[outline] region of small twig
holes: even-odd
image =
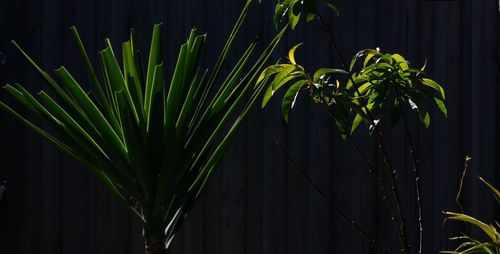
[[[327,203],[330,206],[345,220],[354,226],[354,227],[364,239],[370,243],[370,246],[377,250],[376,246],[376,242],[355,220],[350,217],[325,194],[319,187],[316,182],[309,177],[298,165],[293,159],[288,152],[279,141],[275,135],[274,137],[275,142],[282,152],[286,155],[287,159],[293,166],[306,180],[316,191]],[[387,250],[383,249],[383,253],[388,253]]]
[[[464,213],[463,207],[460,201],[462,191],[463,187],[464,180],[469,166],[469,162],[472,158],[470,156],[466,156],[465,159],[464,166],[461,177],[458,191],[455,199],[456,203],[460,209],[461,213]]]

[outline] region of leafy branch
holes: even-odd
[[[370,133],[375,132],[379,148],[382,153],[385,165],[391,176],[390,181],[394,202],[388,197],[384,183],[375,174],[374,177],[388,206],[397,233],[401,241],[403,253],[410,253],[410,247],[406,235],[405,222],[397,186],[397,173],[392,164],[384,144],[379,122],[383,119],[388,119],[393,127],[404,113],[404,108],[409,108],[416,113],[421,122],[428,128],[430,123],[429,105],[434,105],[446,116],[448,112],[444,103],[445,95],[443,88],[435,81],[425,76],[425,65],[419,69],[411,68],[409,63],[402,55],[382,53],[377,49],[367,49],[359,51],[352,59],[349,67],[343,57],[335,42],[334,38],[318,11],[314,1],[303,1],[298,9],[306,13],[313,8],[313,14],[308,17],[317,16],[322,28],[327,32],[333,48],[341,58],[343,69],[321,68],[317,70],[311,75],[306,72],[304,67],[298,64],[295,59],[295,52],[300,44],[289,50],[287,63],[273,65],[264,70],[258,80],[258,84],[267,78],[271,80],[265,94],[262,104],[263,108],[270,99],[281,87],[290,84],[286,90],[282,102],[282,110],[285,120],[288,121],[290,112],[293,107],[300,92],[306,91],[313,102],[326,105],[329,110],[342,137],[351,141],[358,153],[363,155],[351,137],[362,121],[367,125]],[[419,241],[419,253],[422,253],[423,239],[423,227],[417,159],[415,155],[410,133],[404,116],[407,134],[409,138],[410,153],[413,164],[419,213],[418,222],[420,226]],[[283,1],[277,4],[277,10],[288,11],[289,17],[296,7],[293,1]],[[289,18],[288,23],[294,28],[301,12],[294,12],[296,19]],[[374,171],[368,160],[364,159],[372,176]],[[275,17],[283,17],[282,13],[277,11]],[[311,5],[306,10],[306,3]],[[364,60],[361,65],[360,59]]]

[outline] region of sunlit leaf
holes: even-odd
[[[400,66],[402,70],[408,70],[409,68],[409,66],[407,60],[402,57],[401,55],[397,54],[393,54],[392,57]]]
[[[447,109],[444,103],[445,102],[440,99],[436,97],[433,98],[439,110],[443,113],[446,118],[448,115]]]
[[[323,68],[319,68],[315,73],[314,72],[313,79],[316,80],[322,76],[328,74],[339,74],[346,75],[350,74],[346,71],[341,69]]]
[[[445,94],[444,90],[438,83],[431,79],[426,78],[422,78],[422,84],[423,84],[432,88],[437,91],[438,91],[442,98],[443,99],[445,99]]]
[[[308,80],[299,80],[290,86],[284,96],[282,102],[282,110],[285,121],[288,122],[290,110],[294,107],[297,98],[302,87],[307,84]]]
[[[353,134],[361,122],[362,122],[363,118],[360,114],[356,114],[356,115],[353,121],[350,132],[351,136]]]
[[[295,60],[295,51],[303,44],[301,43],[296,45],[291,49],[290,50],[288,54],[288,56],[290,63],[295,64],[297,64]]]

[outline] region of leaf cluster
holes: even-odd
[[[388,119],[392,125],[396,125],[406,107],[416,113],[423,124],[428,127],[430,123],[429,105],[435,105],[446,117],[445,94],[444,89],[435,81],[426,77],[425,72],[425,65],[418,69],[410,67],[410,63],[399,54],[393,54],[383,53],[375,49],[367,49],[359,51],[352,59],[348,70],[329,68],[318,68],[311,76],[295,59],[295,52],[300,44],[289,50],[287,63],[272,65],[265,69],[257,81],[257,85],[267,79],[271,80],[266,90],[262,103],[263,108],[277,90],[283,87],[287,87],[282,102],[282,110],[285,120],[288,121],[290,111],[294,107],[296,99],[301,91],[306,91],[313,102],[326,105],[330,111],[342,136],[353,134],[361,122],[365,122],[371,129],[384,117]]]
[[[201,35],[193,28],[187,41],[180,48],[178,58],[171,77],[167,77],[162,57],[163,45],[162,24],[154,25],[147,63],[145,69],[134,39],[136,35],[131,31],[129,40],[121,44],[121,66],[109,39],[106,39],[106,47],[99,52],[99,56],[102,79],[98,77],[96,69],[90,61],[76,28],[70,29],[86,68],[92,89],[88,91],[64,66],[55,70],[55,79],[39,66],[18,44],[13,42],[25,58],[49,85],[52,91],[41,91],[37,94],[33,94],[19,84],[7,84],[4,88],[10,95],[31,112],[46,122],[51,131],[46,130],[42,125],[30,120],[4,102],[0,102],[0,108],[6,111],[65,153],[87,167],[153,231],[157,231],[166,241],[170,241],[182,222],[186,218],[199,194],[204,188],[213,171],[218,165],[246,115],[261,93],[263,86],[254,87],[256,79],[279,42],[284,30],[279,33],[259,56],[255,51],[258,42],[252,42],[224,77],[221,71],[248,11],[251,0],[247,2],[211,71],[197,65],[201,50],[205,44],[205,35]]]

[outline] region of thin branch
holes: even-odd
[[[402,252],[407,254],[411,254],[409,243],[406,234],[406,226],[404,214],[400,204],[401,204],[397,182],[396,180],[397,176],[397,170],[393,168],[392,164],[387,153],[382,136],[382,132],[375,122],[368,109],[367,104],[364,99],[361,99],[371,125],[374,126],[375,131],[377,136],[378,146],[382,153],[385,166],[387,167],[390,172],[391,176],[391,187],[393,194],[395,198],[395,202],[399,217],[399,227],[396,227],[396,230],[399,236],[402,247]],[[330,30],[327,24],[321,15],[318,9],[316,7],[316,13],[320,24],[322,29],[326,32],[331,42],[332,47],[339,57],[342,64],[348,73],[351,81],[354,87],[358,90],[357,85],[353,78],[346,61],[337,45],[333,35]]]
[[[370,162],[366,156],[362,151],[358,144],[351,135],[346,135],[348,139],[349,139],[355,150],[360,156],[367,165],[369,174],[370,174],[379,187],[383,195],[381,199],[386,200],[390,203],[388,203],[389,208],[393,209],[393,205],[390,198],[389,197],[381,178],[376,174],[375,169],[371,162]],[[394,216],[394,214],[391,215]]]
[[[382,196],[381,198],[386,204],[389,210],[390,215],[391,217],[391,221],[395,224],[396,230],[398,227],[398,222],[396,221],[395,214],[394,206],[391,199],[390,199],[385,187],[383,183],[381,178],[376,174],[375,169],[364,153],[362,151],[357,143],[351,135],[347,135],[348,138],[353,146],[355,150],[360,156],[364,160],[368,167],[368,171],[372,177],[379,187],[380,191],[382,192]]]
[[[393,168],[391,161],[389,160],[389,156],[384,144],[381,130],[375,126],[378,142],[378,148],[382,151],[383,155],[383,159],[384,163],[390,172],[391,188],[395,197],[395,202],[396,208],[399,214],[400,224],[399,232],[402,242],[402,251],[405,253],[410,254],[410,248],[406,234],[406,224],[404,215],[400,204],[401,204],[398,185],[397,184],[397,170]]]
[[[419,232],[419,236],[418,241],[419,245],[418,254],[422,254],[423,248],[423,235],[424,227],[422,209],[423,211],[420,190],[420,178],[418,165],[418,161],[415,154],[414,149],[413,141],[411,133],[409,129],[407,119],[403,111],[403,118],[405,130],[406,134],[408,138],[409,150],[411,157],[412,164],[415,181],[416,203],[417,203],[418,214]]]
[[[460,201],[462,191],[463,187],[464,180],[469,166],[469,162],[472,158],[470,156],[466,156],[465,159],[464,166],[461,177],[458,191],[455,199],[456,203],[460,209],[461,213],[464,213],[463,207]]]
[[[391,220],[394,224],[397,233],[401,240],[403,245],[403,239],[401,239],[399,232],[399,225],[396,219],[396,213],[392,201],[389,196],[383,183],[381,178],[375,173],[375,168],[367,157],[363,152],[355,140],[350,134],[344,133],[345,136],[349,139],[355,150],[360,156],[366,164],[368,168],[368,171],[372,177],[379,187],[382,193],[381,199],[385,202],[389,210]],[[325,104],[327,104],[327,107],[331,116],[334,117],[333,110],[325,100]]]
[[[376,246],[376,242],[373,237],[370,236],[355,220],[350,217],[323,192],[319,187],[316,182],[309,177],[298,165],[293,159],[288,152],[279,141],[275,135],[274,137],[275,142],[280,149],[286,156],[288,160],[294,167],[306,180],[320,195],[327,203],[330,206],[345,220],[349,222],[359,233],[364,239],[370,243],[370,246],[377,250]],[[388,253],[387,250],[383,249],[383,253]]]

